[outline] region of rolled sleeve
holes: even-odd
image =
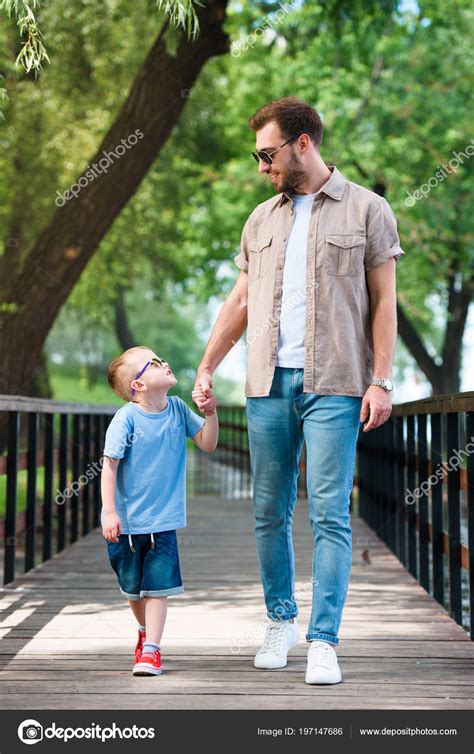
[[[242,231],[241,238],[240,246],[240,250],[239,254],[234,257],[234,261],[237,266],[243,271],[248,272],[249,261],[248,248],[250,236],[250,216],[246,222]]]
[[[382,196],[379,201],[369,209],[366,226],[367,230],[367,234],[366,247],[364,259],[364,266],[366,272],[377,267],[393,257],[396,262],[406,253],[401,249],[397,228],[397,224],[395,216],[388,202]]]

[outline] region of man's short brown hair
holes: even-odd
[[[127,350],[111,362],[108,368],[108,380],[109,384],[115,393],[125,401],[131,401],[132,399],[130,383],[135,376],[131,361],[131,357],[141,350],[151,350],[145,346],[137,346]]]
[[[283,137],[289,139],[303,133],[308,134],[315,145],[319,147],[322,143],[323,131],[323,123],[316,110],[296,96],[288,96],[273,101],[265,105],[255,112],[248,120],[248,125],[251,130],[257,131],[271,121],[275,121],[278,125]]]

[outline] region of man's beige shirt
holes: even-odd
[[[362,397],[369,386],[373,373],[374,359],[370,312],[370,302],[365,273],[394,257],[396,261],[405,253],[400,246],[395,216],[388,202],[381,196],[345,178],[335,166],[328,165],[332,175],[316,194],[312,208],[307,242],[306,289],[296,295],[306,295],[306,325],[303,393],[347,395]],[[233,259],[239,268],[248,272],[248,317],[246,338],[248,346],[247,377],[245,387],[245,397],[268,396],[273,381],[278,343],[286,243],[295,219],[295,211],[289,194],[281,193],[258,205],[247,219],[242,232],[240,253]]]

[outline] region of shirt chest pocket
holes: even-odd
[[[366,238],[363,234],[329,234],[325,236],[325,247],[326,269],[329,274],[337,276],[357,276],[363,273],[364,269],[364,258]]]
[[[171,451],[179,451],[183,444],[183,423],[173,423],[169,428],[167,432],[168,446]]]
[[[249,246],[249,278],[252,279],[261,278],[267,273],[269,264],[269,257],[271,250],[273,235],[267,235],[251,240]]]

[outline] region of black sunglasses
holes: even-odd
[[[271,156],[288,144],[297,139],[301,134],[297,136],[293,137],[287,141],[279,147],[269,153],[270,152],[262,151],[252,152],[252,155],[257,162],[260,160],[264,161],[267,164],[271,165],[273,161]]]

